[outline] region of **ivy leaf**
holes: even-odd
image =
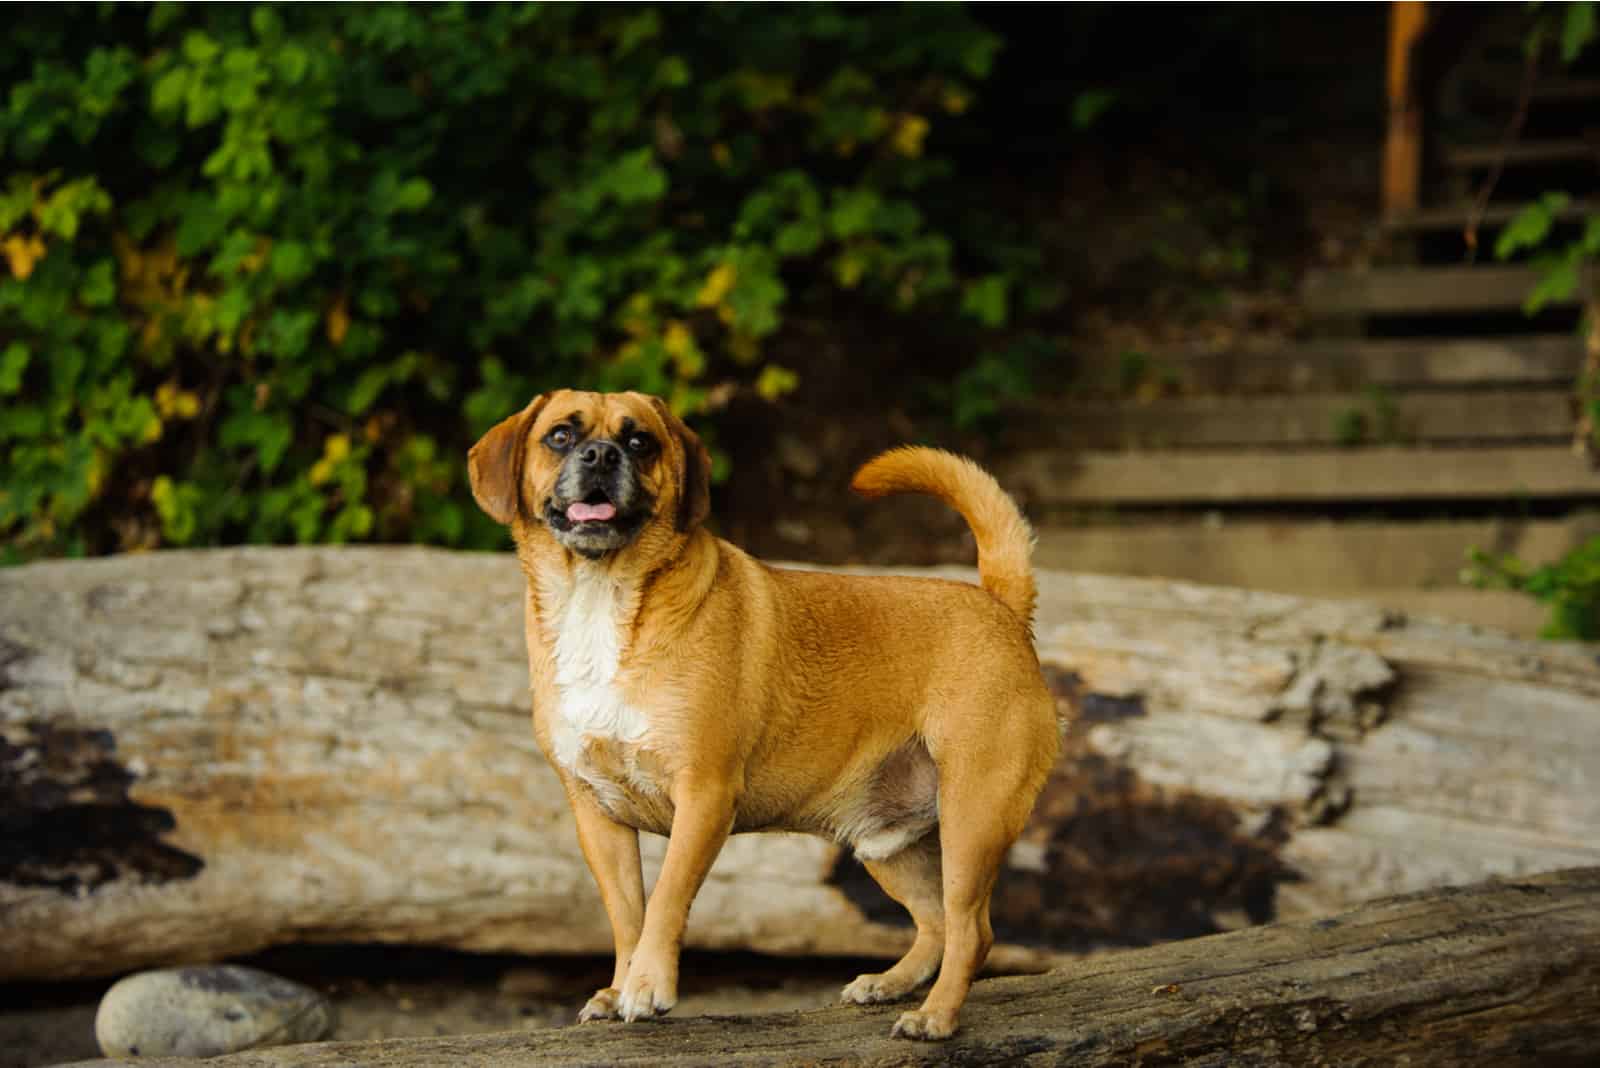
[[[867,232],[871,229],[881,204],[881,198],[876,191],[864,188],[836,192],[828,220],[836,237],[847,238]]]
[[[393,210],[400,212],[416,211],[426,206],[432,200],[433,188],[425,178],[414,177],[401,184],[396,192],[393,202]]]
[[[0,355],[0,395],[12,395],[20,392],[22,376],[31,358],[29,347],[21,342],[11,342]]]
[[[152,87],[151,97],[153,110],[159,114],[168,113],[176,113],[183,103],[189,86],[190,72],[188,68],[176,67],[159,77]]]
[[[1105,88],[1095,88],[1078,93],[1073,101],[1071,119],[1073,128],[1080,131],[1088,129],[1117,101],[1118,93],[1115,89]]]
[[[1008,317],[1008,283],[1003,275],[990,275],[969,284],[966,288],[962,300],[962,312],[975,318],[986,327],[995,328],[1005,325]]]
[[[185,58],[197,65],[203,65],[215,57],[220,51],[220,45],[203,31],[194,30],[186,34],[182,43],[182,51]]]
[[[1585,255],[1593,257],[1600,256],[1600,214],[1593,214],[1587,219],[1580,243]]]
[[[774,240],[774,246],[779,255],[784,257],[803,256],[815,251],[821,244],[824,236],[821,225],[810,218],[790,223],[779,230]]]
[[[1590,0],[1565,4],[1561,41],[1561,55],[1564,63],[1571,64],[1595,37],[1597,29],[1595,4]]]
[[[111,304],[116,298],[116,282],[112,259],[101,259],[85,273],[83,282],[79,289],[79,297],[85,305],[92,307],[103,307]]]
[[[280,241],[273,246],[269,260],[270,267],[275,278],[287,284],[298,282],[309,274],[311,269],[310,254],[306,246],[302,243],[294,241]]]
[[[655,162],[653,148],[646,147],[624,155],[613,165],[605,179],[605,184],[618,201],[625,204],[657,200],[665,193],[668,185],[666,173]]]
[[[190,200],[180,219],[175,239],[177,255],[187,257],[215,246],[221,238],[227,226],[228,220],[215,201],[204,197],[195,197]]]
[[[1545,241],[1557,217],[1570,201],[1570,197],[1565,192],[1550,192],[1543,195],[1539,201],[1528,204],[1511,221],[1497,239],[1494,252],[1497,259],[1504,260],[1522,249],[1536,247]]]
[[[285,84],[293,86],[299,83],[307,73],[309,66],[309,57],[306,51],[298,45],[291,43],[286,43],[274,53],[274,60],[277,66],[279,76]]]
[[[1564,300],[1570,297],[1578,288],[1581,258],[1578,254],[1568,254],[1561,259],[1546,265],[1540,279],[1524,302],[1524,313],[1530,315],[1536,314],[1552,301]],[[1575,247],[1571,253],[1579,251]]]
[[[361,415],[369,409],[390,382],[390,370],[386,365],[367,369],[360,375],[347,396],[345,407],[352,415]]]

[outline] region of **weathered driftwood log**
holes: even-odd
[[[589,1024],[539,1032],[296,1046],[207,1060],[217,1068],[308,1068],[372,1064],[393,1068],[440,1065],[712,1064],[969,1065],[1059,1064],[1312,1065],[1316,1064],[1537,1065],[1592,1063],[1600,1028],[1600,869],[1585,869],[1504,884],[1435,891],[1375,903],[1337,918],[1264,927],[1097,957],[1047,975],[980,981],[963,1010],[963,1029],[947,1044],[910,1044],[887,1036],[898,1007],[842,1008],[752,1017],[668,1018],[648,1024]],[[126,1064],[176,1067],[191,1061],[140,1060]]]
[[[555,778],[536,751],[528,725],[519,574],[510,557],[408,549],[196,551],[41,564],[0,572],[0,979],[107,974],[150,963],[210,959],[292,941],[394,941],[521,952],[608,952],[611,940]],[[996,894],[1000,937],[1053,947],[1141,943],[1283,917],[1322,915],[1380,894],[1600,862],[1600,669],[1590,648],[1521,642],[1450,625],[1400,620],[1370,607],[1148,581],[1043,574],[1038,639],[1047,672],[1073,714],[1064,756]],[[903,915],[831,844],[799,836],[743,836],[730,843],[694,908],[692,944],[780,953],[895,954],[906,944]],[[663,842],[646,835],[646,857],[659,858]]]

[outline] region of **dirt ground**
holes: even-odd
[[[338,1021],[333,1040],[451,1035],[570,1026],[587,995],[610,978],[610,962],[594,958],[566,960],[475,956],[441,951],[348,947],[282,950],[241,961],[305,983],[328,994],[337,1007]],[[690,953],[683,960],[680,1001],[673,1015],[746,1015],[820,1008],[836,1001],[840,988],[863,971],[878,971],[884,964],[858,960],[787,960],[750,955]],[[94,1040],[94,1019],[98,1000],[112,981],[0,988],[0,1068],[39,1068],[100,1056]]]

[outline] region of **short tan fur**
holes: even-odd
[[[939,497],[965,517],[978,541],[981,587],[937,579],[851,576],[770,567],[704,528],[710,461],[696,436],[656,398],[559,390],[540,397],[486,434],[468,457],[473,492],[485,511],[511,527],[526,583],[526,626],[536,737],[567,787],[581,844],[612,924],[617,961],[611,985],[591,997],[579,1017],[637,1019],[669,1010],[676,1001],[678,958],[691,903],[728,834],[783,829],[825,835],[853,849],[886,892],[910,911],[918,932],[907,956],[883,973],[861,976],[844,989],[845,1000],[866,1003],[899,999],[939,976],[920,1007],[902,1014],[893,1030],[905,1038],[942,1039],[953,1033],[970,984],[992,944],[988,905],[996,877],[1056,757],[1059,726],[1029,635],[1035,596],[1028,523],[992,478],[970,461],[938,450],[902,447],[870,461],[852,483],[866,497],[911,491]],[[639,861],[637,830],[670,836],[661,874],[647,901]]]

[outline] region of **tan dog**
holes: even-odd
[[[679,953],[692,901],[729,833],[782,829],[825,835],[851,847],[886,892],[910,911],[918,931],[909,953],[885,973],[860,976],[843,990],[844,1000],[865,1004],[901,998],[939,974],[922,1007],[899,1017],[894,1035],[945,1039],[992,942],[988,903],[1003,858],[1023,827],[1058,750],[1056,716],[1029,635],[1034,600],[1029,527],[993,478],[966,459],[922,447],[890,451],[860,469],[852,488],[869,497],[908,491],[936,495],[964,515],[976,536],[982,587],[944,580],[846,576],[771,568],[705,531],[710,460],[696,436],[657,399],[642,395],[559,391],[541,396],[484,435],[468,455],[472,491],[483,510],[511,528],[526,581],[526,629],[537,740],[567,787],[581,845],[614,930],[614,981],[587,1001],[579,1019],[650,1017],[675,1005]],[[637,830],[670,836],[662,871],[646,903]]]

